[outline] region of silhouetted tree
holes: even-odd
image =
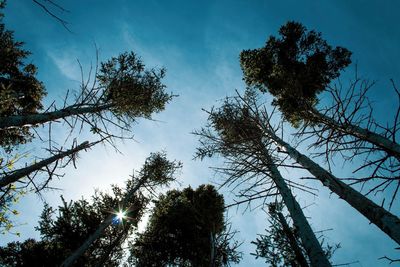
[[[257,240],[250,242],[256,246],[256,252],[251,254],[258,258],[263,258],[269,266],[276,267],[280,266],[284,267],[289,266],[294,267],[298,266],[305,267],[309,267],[309,261],[307,260],[306,251],[302,245],[300,237],[296,228],[291,226],[288,221],[288,216],[284,216],[282,212],[282,203],[272,203],[268,205],[268,210],[270,226],[267,230],[265,234],[259,234]],[[332,255],[340,246],[339,245],[331,246],[329,244],[323,248],[326,254],[328,259],[330,259]]]
[[[217,169],[227,176],[227,178],[222,185],[230,185],[236,188],[243,185],[248,186],[240,192],[240,196],[253,200],[257,195],[257,198],[275,195],[280,196],[287,207],[295,225],[299,231],[303,245],[306,249],[308,255],[313,266],[331,266],[324,253],[300,206],[294,197],[289,187],[279,171],[280,161],[272,157],[274,149],[270,140],[263,138],[263,133],[253,121],[246,107],[240,107],[228,99],[224,103],[221,108],[214,108],[209,113],[208,126],[195,134],[200,136],[200,145],[197,156],[203,158],[207,156],[222,155],[226,160],[226,166]]]
[[[381,192],[394,185],[393,195],[389,205],[391,207],[400,187],[399,171],[400,161],[400,145],[396,142],[400,112],[400,105],[395,111],[393,125],[376,122],[372,116],[372,109],[366,93],[373,84],[356,77],[344,91],[340,81],[337,86],[332,84],[332,80],[339,77],[340,71],[350,64],[350,53],[347,49],[340,47],[333,48],[322,39],[321,34],[314,31],[308,31],[302,24],[295,22],[289,22],[279,30],[280,37],[271,36],[263,48],[242,51],[240,58],[245,81],[250,86],[258,88],[261,92],[269,92],[274,98],[272,103],[277,106],[282,113],[284,118],[296,127],[302,126],[298,133],[300,137],[307,139],[311,136],[317,139],[311,146],[324,149],[324,153],[317,153],[317,155],[324,155],[328,163],[336,153],[351,162],[356,157],[363,157],[364,163],[356,167],[355,172],[369,170],[369,176],[352,179],[352,182],[364,184],[368,181],[380,179],[379,183],[375,185],[366,193]],[[329,107],[322,108],[318,106],[318,94],[325,92],[331,97],[333,104]],[[399,98],[400,94],[392,80],[394,90]]]
[[[143,64],[134,53],[125,53],[103,64],[97,76],[100,87],[84,88],[74,104],[54,111],[25,115],[20,115],[0,117],[0,127],[4,130],[44,123],[55,120],[73,118],[66,123],[74,129],[78,121],[90,126],[92,132],[100,137],[101,142],[110,142],[114,138],[132,138],[113,134],[107,126],[119,128],[123,132],[130,133],[130,129],[136,118],[141,117],[150,118],[152,114],[161,111],[172,96],[164,92],[165,86],[160,82],[164,75],[164,70],[157,71],[153,70],[145,70]],[[55,148],[49,149],[52,156],[30,166],[0,175],[0,186],[5,186],[31,174],[30,181],[38,173],[47,173],[50,180],[54,171],[48,166],[67,157],[72,157],[79,151],[86,149],[99,142],[85,143],[75,145],[67,151]]]
[[[40,232],[41,240],[28,239],[23,242],[12,242],[0,248],[0,265],[3,266],[59,266],[63,260],[93,232],[104,217],[116,212],[112,207],[116,207],[124,196],[124,190],[117,187],[113,187],[113,194],[109,194],[98,192],[93,196],[91,202],[84,199],[68,202],[62,199],[63,203],[58,209],[58,215],[54,218],[55,209],[46,205],[42,213],[39,225],[36,229]],[[109,249],[113,250],[112,251],[106,261],[106,266],[118,266],[121,261],[123,252],[122,247],[122,241],[117,244],[112,241],[120,234],[124,236],[123,240],[132,232],[141,216],[146,203],[146,199],[138,194],[130,201],[137,209],[130,211],[129,215],[132,219],[121,224],[116,220],[113,227],[109,227],[101,239],[98,239],[77,262],[77,266],[95,266],[103,253]]]
[[[5,29],[1,13],[0,22],[0,148],[0,194],[11,193],[10,189],[39,192],[49,186],[49,182],[55,177],[62,177],[59,171],[72,162],[74,166],[79,152],[85,151],[99,143],[107,143],[111,145],[117,150],[115,139],[129,139],[133,138],[132,129],[138,118],[150,119],[153,114],[162,111],[167,103],[172,99],[172,95],[166,92],[166,86],[162,83],[165,73],[165,69],[148,69],[137,55],[132,52],[123,53],[105,62],[96,65],[95,69],[90,71],[87,79],[82,76],[82,82],[80,90],[71,97],[68,91],[60,108],[55,101],[44,110],[41,101],[45,93],[43,85],[35,78],[36,68],[33,64],[24,64],[29,52],[22,49],[22,42],[14,41],[12,32]],[[34,136],[47,147],[35,152],[33,156],[21,159],[12,170],[3,167],[7,165],[6,159],[11,152],[12,148],[30,141]],[[53,140],[52,122],[65,122],[61,125],[67,139],[60,141],[57,137]],[[78,143],[77,139],[84,130],[90,130],[94,137],[84,142]],[[47,125],[48,133],[45,139],[35,128],[40,125]],[[5,2],[0,1],[0,13],[4,7]],[[46,1],[51,5],[55,5],[54,1]],[[35,3],[40,4],[40,0]]]
[[[158,188],[156,187],[165,186],[175,180],[175,174],[177,169],[181,167],[180,163],[168,161],[164,153],[154,153],[149,156],[146,161],[137,178],[132,182],[118,205],[113,205],[109,207],[114,207],[114,210],[118,210],[126,212],[126,217],[134,221],[138,221],[140,217],[132,217],[131,213],[140,207],[130,201],[135,198],[141,188],[146,188],[153,191]],[[109,214],[91,233],[84,242],[79,242],[80,246],[69,255],[60,266],[72,266],[80,257],[86,253],[90,247],[106,233],[106,229],[115,221],[115,214]],[[102,257],[103,261],[108,257]],[[102,262],[101,265],[106,264],[106,262]],[[121,239],[121,237],[117,237],[116,238]]]
[[[168,161],[164,153],[154,153],[146,161],[142,169],[137,176],[128,181],[125,189],[112,185],[112,194],[97,192],[92,196],[91,202],[84,199],[76,201],[67,202],[62,198],[63,204],[58,209],[58,215],[54,218],[55,209],[46,204],[42,213],[39,225],[36,229],[40,232],[41,240],[37,241],[30,239],[23,242],[13,242],[4,247],[0,247],[0,266],[60,266],[65,259],[71,255],[75,255],[74,259],[74,266],[119,266],[123,261],[124,251],[122,245],[135,229],[144,212],[144,208],[149,201],[151,195],[145,194],[145,188],[155,191],[157,186],[163,186],[174,180],[174,173],[180,164]],[[98,233],[78,256],[75,252],[83,244],[87,244],[87,239],[93,237],[93,233]],[[125,214],[121,219],[116,216],[121,210]],[[98,231],[99,225],[103,225],[100,232]],[[106,226],[103,221],[107,221]]]
[[[202,185],[194,191],[192,188],[186,188],[181,191],[175,190],[169,191],[163,195],[156,201],[145,232],[138,235],[131,247],[131,253],[130,262],[136,266],[228,266],[230,262],[239,262],[240,256],[236,250],[236,243],[232,244],[225,238],[220,238],[224,233],[225,228],[223,212],[224,212],[224,203],[223,196],[218,193],[212,185]]]
[[[247,121],[251,121],[251,128],[257,129],[258,133],[266,142],[273,143],[278,153],[289,156],[295,162],[308,171],[318,180],[363,215],[395,241],[400,244],[400,220],[399,218],[375,203],[336,177],[331,173],[284,141],[277,132],[280,129],[274,127],[271,121],[271,116],[264,107],[257,102],[257,93],[250,89],[244,97],[238,96],[227,101],[221,110],[228,110],[233,118],[239,118],[234,120],[233,119],[225,120],[227,124],[238,129],[246,129],[250,123],[244,124],[241,121],[244,116]],[[209,141],[209,144],[204,143],[200,152],[205,155],[214,149],[214,143]],[[253,147],[253,154],[258,153],[264,155],[264,151]],[[213,111],[210,116],[217,116],[219,111]],[[236,153],[244,153],[239,149],[235,149]],[[203,132],[208,136],[211,132]],[[214,141],[211,136],[208,140]],[[225,149],[220,148],[219,152]]]
[[[13,32],[6,29],[3,20],[3,15],[2,10],[5,6],[5,1],[0,1],[0,117],[17,116],[23,116],[35,114],[43,108],[41,101],[46,92],[42,83],[36,79],[37,67],[33,64],[25,64],[30,52],[23,49],[23,42],[15,41]],[[14,145],[27,143],[32,137],[29,127],[15,127],[0,130],[0,147],[4,147],[7,150],[11,150]]]
[[[295,22],[289,22],[280,28],[279,32],[281,39],[271,36],[263,48],[243,51],[240,56],[241,64],[244,75],[244,79],[248,85],[257,87],[263,92],[269,91],[274,97],[274,104],[278,106],[283,115],[287,120],[296,125],[299,121],[309,119],[308,113],[318,102],[317,95],[322,92],[331,81],[339,76],[339,72],[351,63],[350,57],[352,53],[344,48],[340,47],[332,48],[326,41],[322,39],[321,34],[314,31],[308,31],[302,24]]]

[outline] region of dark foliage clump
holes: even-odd
[[[250,86],[255,86],[263,92],[270,92],[274,97],[273,104],[278,106],[284,117],[294,125],[298,125],[301,120],[304,119],[304,112],[315,106],[318,102],[317,95],[322,92],[331,81],[339,76],[339,72],[351,63],[351,52],[345,48],[341,47],[332,48],[321,36],[321,34],[315,31],[308,31],[302,24],[295,22],[289,22],[279,29],[280,38],[271,36],[266,43],[265,47],[257,49],[241,51],[240,59],[241,65],[244,75],[245,82]]]

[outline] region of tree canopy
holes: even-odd
[[[223,214],[224,210],[224,203],[223,196],[218,193],[212,185],[202,185],[195,190],[191,188],[186,188],[181,191],[176,190],[172,190],[161,196],[156,202],[146,229],[144,233],[139,234],[132,246],[131,251],[131,262],[137,266],[226,266],[229,261],[238,261],[239,257],[234,251],[230,250],[228,244],[224,243],[225,247],[220,246],[214,242],[217,236],[223,233],[225,229],[224,218]]]
[[[321,33],[312,30],[308,31],[305,26],[297,22],[290,21],[279,29],[280,38],[271,36],[263,48],[242,51],[240,55],[240,61],[244,76],[245,82],[250,86],[254,86],[258,88],[263,92],[269,91],[274,97],[273,104],[277,105],[285,118],[292,123],[296,125],[305,117],[299,114],[315,106],[318,102],[317,95],[322,92],[332,79],[337,78],[341,70],[351,63],[350,57],[352,52],[342,47],[332,47],[322,38]]]
[[[3,17],[2,10],[5,6],[5,2],[0,2],[0,117],[5,117],[15,115],[24,115],[36,113],[43,108],[41,101],[46,93],[44,86],[36,77],[37,69],[35,65],[31,63],[26,63],[28,57],[31,53],[23,48],[24,42],[14,40],[14,35],[13,31],[7,30],[3,21]],[[26,143],[32,137],[28,127],[22,127],[4,130],[0,129],[0,146],[10,150],[14,145]]]
[[[124,190],[114,186],[111,194],[99,192],[93,195],[90,202],[84,199],[68,202],[62,199],[62,205],[58,207],[58,214],[54,217],[57,210],[46,204],[42,213],[39,225],[36,229],[41,234],[41,240],[28,239],[23,242],[12,242],[0,248],[0,266],[59,266],[63,260],[91,234],[105,217],[112,212],[116,212],[110,208],[117,206],[124,194]],[[122,255],[121,241],[120,243],[113,242],[121,235],[128,236],[136,226],[144,210],[143,209],[146,203],[146,199],[138,195],[130,201],[137,209],[129,211],[128,217],[133,218],[120,224],[117,220],[113,226],[108,228],[103,237],[97,240],[95,244],[81,257],[77,260],[77,266],[95,266],[106,251],[111,250],[112,251],[106,261],[107,266],[118,266],[121,261]]]

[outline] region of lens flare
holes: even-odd
[[[121,210],[117,212],[116,215],[116,219],[120,221],[120,222],[124,219],[126,218],[126,212]]]

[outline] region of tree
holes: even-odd
[[[309,266],[309,262],[307,260],[305,249],[302,245],[297,229],[289,225],[288,216],[284,216],[282,212],[282,203],[272,203],[268,205],[268,213],[270,216],[270,227],[267,229],[265,234],[259,234],[257,240],[250,242],[256,246],[256,253],[250,253],[257,258],[263,258],[267,264],[273,267],[284,266],[291,266],[293,267],[298,266],[305,267]],[[330,259],[332,255],[340,246],[338,245],[333,246],[327,245],[324,249],[328,259]]]
[[[287,208],[299,232],[300,237],[310,259],[312,266],[331,266],[306,218],[286,182],[278,170],[279,160],[272,157],[274,149],[270,140],[263,138],[263,134],[255,123],[252,121],[248,110],[227,99],[221,107],[217,109],[213,109],[209,112],[208,125],[200,131],[195,133],[200,136],[200,146],[198,150],[197,156],[201,158],[220,154],[227,160],[226,167],[217,168],[228,177],[223,183],[223,185],[231,185],[236,188],[242,185],[247,185],[240,195],[254,201],[255,197],[259,198],[273,195],[281,197]]]
[[[40,232],[41,240],[28,239],[23,242],[12,242],[0,248],[0,266],[59,266],[63,259],[81,243],[98,225],[104,216],[108,216],[112,212],[116,212],[109,207],[116,206],[123,196],[124,190],[117,187],[113,187],[113,195],[96,192],[91,202],[84,199],[68,202],[62,199],[63,203],[58,209],[58,214],[56,218],[53,216],[56,210],[46,204],[42,213],[39,225],[36,229]],[[113,241],[120,233],[126,238],[136,226],[146,203],[146,199],[137,194],[132,201],[138,209],[131,212],[132,220],[123,224],[117,223],[112,227],[108,228],[104,236],[93,245],[77,263],[77,266],[95,266],[103,253],[110,248],[112,251],[106,262],[107,266],[118,266],[121,261],[122,253],[122,242],[115,244]]]
[[[37,67],[33,64],[26,64],[25,62],[30,54],[30,52],[22,48],[24,42],[15,41],[13,32],[6,29],[3,20],[3,15],[2,10],[5,6],[5,1],[0,1],[0,117],[17,116],[22,116],[31,115],[36,113],[43,108],[41,101],[46,92],[42,83],[36,79]],[[17,128],[2,129],[0,132],[0,147],[4,147],[7,150],[11,150],[13,146],[28,142],[32,137],[29,127],[19,127]]]
[[[307,31],[305,27],[299,23],[295,22],[289,22],[280,28],[279,32],[281,38],[270,37],[266,44],[263,48],[252,50],[246,50],[241,53],[240,58],[242,68],[244,75],[244,79],[248,85],[257,87],[263,92],[269,91],[274,97],[274,104],[278,106],[284,117],[294,125],[304,118],[303,113],[306,112],[317,104],[317,95],[322,92],[331,80],[338,77],[340,71],[351,63],[350,57],[352,53],[344,48],[340,47],[332,48],[326,41],[322,39],[321,34],[314,31]]]
[[[110,112],[114,120],[123,123],[128,127],[128,122],[132,122],[138,117],[150,118],[152,114],[162,111],[167,103],[171,100],[172,96],[164,91],[165,87],[160,80],[165,76],[165,69],[158,70],[152,69],[146,71],[145,66],[134,52],[120,54],[118,57],[113,57],[109,61],[102,63],[99,71],[96,75],[98,87],[87,88],[85,84],[80,94],[74,104],[52,111],[28,115],[24,116],[20,115],[15,115],[4,117],[0,117],[0,129],[4,130],[17,127],[23,127],[29,125],[36,125],[67,118],[71,116],[81,117],[80,119],[95,128],[93,131],[106,133],[106,129],[102,131],[96,123],[101,121],[110,122],[108,118],[103,115],[104,112]],[[88,118],[95,122],[90,124]],[[123,130],[123,125],[119,127]]]
[[[58,266],[94,233],[105,218],[112,217],[111,223],[102,229],[101,233],[81,255],[75,259],[75,266],[119,266],[123,261],[124,250],[122,245],[125,241],[134,231],[144,212],[145,207],[149,202],[149,197],[145,195],[143,190],[134,190],[140,182],[144,186],[143,179],[147,180],[145,185],[154,190],[156,186],[165,185],[173,179],[173,175],[178,165],[176,163],[167,161],[164,154],[154,153],[147,160],[139,175],[128,181],[125,189],[112,185],[112,194],[97,191],[92,197],[92,202],[83,199],[76,201],[66,202],[62,197],[62,205],[58,209],[58,215],[54,218],[56,210],[46,204],[37,228],[41,235],[41,241],[30,239],[23,242],[12,242],[0,248],[0,265],[5,266]],[[124,216],[116,216],[123,210]]]
[[[173,96],[166,92],[166,87],[162,81],[165,75],[165,69],[146,68],[141,59],[134,52],[126,52],[105,62],[96,65],[94,70],[90,69],[88,77],[84,79],[82,70],[82,82],[80,90],[71,96],[68,91],[60,108],[58,103],[54,102],[43,111],[42,99],[45,94],[44,85],[35,78],[36,68],[33,64],[24,64],[29,52],[22,49],[23,42],[14,41],[12,31],[6,30],[2,20],[3,14],[1,14],[0,23],[0,138],[1,154],[11,154],[13,148],[31,141],[33,137],[38,137],[36,146],[46,146],[39,151],[35,151],[35,156],[20,160],[12,170],[5,168],[0,168],[0,193],[6,194],[10,192],[7,188],[12,187],[16,190],[33,191],[39,193],[43,189],[48,187],[50,182],[53,178],[63,176],[57,172],[72,162],[74,165],[79,152],[85,151],[99,143],[108,143],[117,150],[115,139],[129,139],[133,137],[132,128],[139,118],[151,119],[152,115],[163,110]],[[65,122],[60,126],[67,136],[65,140],[60,140],[52,135],[54,122]],[[78,143],[77,139],[85,130],[89,131],[95,136],[87,141]],[[47,126],[48,132],[45,138],[36,130],[38,126]],[[3,162],[6,157],[0,156],[0,167],[7,165]],[[5,2],[1,1],[0,9],[4,7]],[[56,5],[53,1],[49,1],[49,5]],[[41,1],[35,1],[39,6]]]
[[[10,186],[14,183],[27,176],[28,176],[30,181],[36,176],[36,174],[42,171],[46,171],[49,175],[49,179],[45,183],[45,184],[39,187],[35,185],[37,192],[46,186],[54,172],[54,169],[49,169],[49,166],[53,163],[58,162],[65,158],[69,158],[74,160],[74,159],[79,151],[87,149],[99,142],[90,143],[87,141],[70,149],[66,151],[61,151],[55,155],[43,160],[39,162],[34,163],[29,166],[21,168],[16,170],[10,171],[3,175],[0,179],[0,188],[2,189],[6,187]]]
[[[135,203],[130,202],[137,194],[141,188],[148,188],[152,190],[155,190],[157,186],[166,186],[176,178],[174,176],[177,169],[181,167],[180,163],[172,162],[168,161],[165,154],[159,153],[149,155],[142,169],[139,173],[139,176],[136,181],[131,184],[127,190],[123,199],[116,205],[110,206],[117,210],[117,209],[121,212],[120,216],[129,218],[134,221],[138,221],[138,216],[132,216],[131,213],[139,208]],[[82,242],[78,248],[62,262],[61,266],[71,266],[75,262],[89,249],[92,244],[101,238],[105,231],[115,220],[115,214],[109,214],[87,238],[84,242]]]
[[[165,87],[161,82],[166,71],[145,70],[144,65],[134,53],[125,53],[103,64],[97,76],[99,87],[88,88],[84,86],[75,103],[67,107],[53,111],[28,115],[0,117],[0,126],[3,130],[12,129],[29,125],[41,124],[59,119],[67,120],[71,116],[73,121],[67,121],[67,125],[71,126],[73,131],[79,120],[83,124],[88,124],[94,134],[99,135],[101,142],[112,142],[112,138],[132,138],[124,136],[119,136],[112,133],[107,125],[117,128],[123,132],[129,133],[133,123],[138,117],[150,118],[153,113],[161,112],[172,97],[164,91]],[[49,149],[53,156],[41,161],[41,165],[36,163],[22,169],[3,174],[0,178],[0,185],[5,186],[38,171],[43,170],[48,173],[50,179],[53,173],[47,169],[50,164],[60,160],[67,156],[71,156],[100,142],[98,141],[90,143],[85,142],[67,151],[54,148]]]
[[[235,251],[236,243],[232,246],[226,238],[221,238],[222,236],[227,237],[224,233],[225,228],[223,212],[224,212],[224,203],[223,196],[218,193],[212,185],[202,185],[195,190],[191,188],[186,188],[181,191],[176,190],[172,190],[163,195],[156,201],[145,232],[138,235],[131,247],[131,251],[130,262],[136,266],[228,266],[230,262],[239,262],[240,258],[239,254]]]
[[[257,104],[257,94],[254,90],[249,90],[245,97],[238,96],[232,99],[228,106],[232,110],[231,113],[238,117],[245,116],[247,121],[252,121],[251,127],[257,129],[259,135],[261,135],[270,142],[275,144],[278,153],[287,155],[291,158],[303,168],[310,172],[314,177],[358,211],[395,241],[400,244],[400,219],[396,216],[375,203],[336,177],[331,173],[309,158],[295,149],[279,137],[278,130],[272,125],[271,116],[268,112]],[[239,129],[246,129],[248,124],[240,123],[240,120],[236,120],[235,123],[230,122],[231,127],[235,127]],[[206,153],[211,150],[206,145],[201,152]],[[264,153],[264,152],[258,149],[258,153]]]
[[[12,217],[20,213],[15,209],[13,207],[26,192],[17,188],[13,183],[1,189],[0,192],[0,234],[13,233],[11,231],[14,226],[14,222]],[[11,157],[4,158],[0,158],[0,169],[10,171],[14,168],[14,163],[20,159],[24,155],[18,155],[18,154]],[[13,234],[19,235],[18,231]]]
[[[259,89],[263,92],[268,92],[274,97],[273,104],[278,106],[284,118],[297,127],[302,123],[309,125],[326,125],[329,131],[325,129],[321,132],[326,132],[331,135],[336,132],[351,136],[358,141],[370,143],[377,149],[384,151],[391,157],[400,158],[400,145],[395,142],[395,135],[398,116],[396,115],[394,128],[390,129],[384,126],[382,135],[370,129],[370,124],[367,128],[359,127],[361,121],[356,121],[354,125],[352,119],[354,114],[343,115],[343,113],[337,112],[332,118],[316,110],[318,102],[317,95],[326,90],[331,81],[339,76],[339,72],[351,63],[350,53],[347,49],[340,47],[333,48],[322,39],[321,34],[314,31],[308,31],[302,24],[295,22],[289,22],[280,28],[281,39],[271,36],[263,48],[243,51],[240,56],[241,65],[246,83]],[[340,112],[341,99],[338,100],[339,110],[332,109]]]

